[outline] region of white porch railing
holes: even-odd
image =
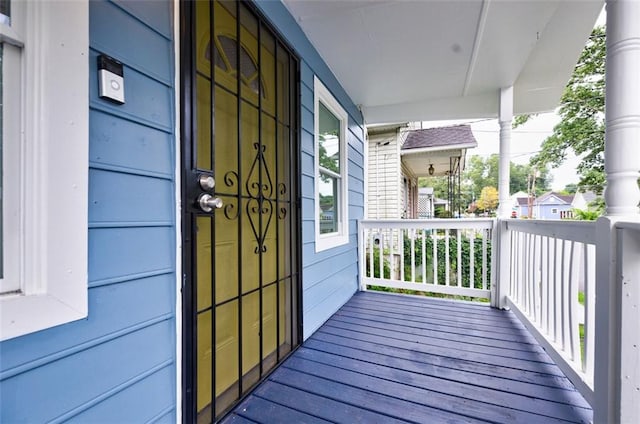
[[[363,220],[359,222],[360,288],[365,291],[368,285],[391,288],[482,298],[489,298],[492,281],[491,264],[491,241],[494,219],[435,219],[429,220],[419,219],[417,220]]]
[[[595,257],[596,229],[595,222],[503,220],[500,224],[501,237],[508,237],[507,242],[510,246],[510,253],[502,255],[499,260],[508,260],[510,285],[507,297],[507,304],[539,341],[588,402],[592,403],[594,396],[593,384],[594,378],[595,284]]]

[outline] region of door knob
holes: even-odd
[[[222,208],[223,204],[222,199],[213,196],[207,193],[202,193],[198,198],[197,202],[203,212],[212,212],[214,208]]]
[[[212,190],[215,186],[215,181],[212,175],[202,174],[198,176],[198,182],[200,186],[203,190],[208,191]]]

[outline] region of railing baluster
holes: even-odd
[[[374,277],[374,234],[372,229],[370,229],[367,235],[368,235],[369,255],[369,264],[368,275],[366,276],[373,277]]]
[[[545,242],[549,237],[542,236],[540,240],[540,288],[541,292],[540,305],[540,327],[548,334],[548,274],[545,275],[545,272],[548,268],[548,246],[545,248]]]
[[[575,274],[574,269],[576,265],[575,260],[575,241],[570,241],[570,251],[569,274],[568,278],[569,282],[569,288],[568,286],[569,298],[568,296],[570,339],[571,356],[573,360],[577,362],[580,360],[579,339],[579,326],[577,318],[578,296],[578,281]]]
[[[427,271],[426,273],[427,265],[426,243],[426,229],[422,229],[422,247],[421,251],[422,257],[422,281],[425,285],[427,282]]]
[[[380,232],[380,241],[378,254],[379,258],[379,278],[383,279],[385,278],[383,265],[384,263],[384,254],[385,236],[384,231],[383,233],[381,229]]]
[[[415,229],[411,229],[409,232],[410,239],[411,255],[411,282],[415,282]]]
[[[475,252],[474,244],[475,234],[474,230],[468,233],[469,247],[469,257],[470,261],[469,268],[469,288],[475,288],[474,278],[475,268],[474,270]]]
[[[461,236],[460,229],[456,229],[456,234],[457,256],[457,283],[458,287],[462,287],[462,255]]]
[[[557,338],[562,335],[562,314],[561,316],[562,308],[562,297],[561,293],[562,287],[562,271],[558,265],[558,257],[559,253],[558,244],[558,239],[554,237],[553,240],[553,285],[554,289],[553,296],[553,320],[554,324],[553,333],[553,340],[557,343],[563,343]]]
[[[539,272],[538,272],[540,264],[540,258],[538,246],[538,236],[533,234],[533,265],[532,269],[533,283],[533,303],[532,301],[534,321],[539,324],[540,320],[540,311],[539,307],[540,303],[539,299],[540,297],[540,286],[538,276]]]
[[[531,249],[531,234],[527,233],[524,233],[524,255],[523,259],[524,263],[523,271],[525,283],[525,290],[524,294],[525,298],[524,300],[525,308],[528,314],[531,315]]]
[[[399,239],[398,247],[400,254],[400,262],[399,266],[400,270],[400,280],[403,281],[405,280],[404,261],[404,236],[405,232],[402,228],[401,230],[400,228],[399,233],[400,234]]]
[[[551,319],[550,320],[551,306],[550,302],[551,296],[551,281],[550,274],[551,266],[550,257],[551,245],[551,241],[550,237],[547,237],[547,247],[546,258],[547,270],[546,274],[547,280],[546,284],[547,290],[547,299],[546,306],[547,310],[546,317],[547,321],[546,330],[547,335],[551,334],[550,333]]]
[[[395,238],[394,231],[390,229],[389,255],[390,271],[390,279],[396,279],[395,276],[395,270],[394,249],[394,240]]]
[[[433,284],[437,285],[438,283],[438,267],[437,244],[437,229],[432,229],[432,238],[433,244],[432,242],[433,250]]]
[[[566,276],[568,271],[566,264],[567,257],[566,246],[566,240],[561,242],[562,246],[561,277],[561,303],[562,311],[561,309],[562,322],[561,343],[562,349],[566,351],[569,343],[568,339],[569,335],[568,302],[568,284]]]
[[[585,301],[584,346],[585,352],[584,369],[587,376],[592,380],[594,375],[595,341],[594,333],[595,327],[595,245],[585,245],[585,290],[584,295]]]
[[[487,240],[489,236],[489,230],[483,230],[482,233],[482,289],[485,290],[487,289],[487,276],[488,272],[487,265],[487,259],[488,253],[487,244]]]
[[[449,264],[451,263],[450,258],[449,232],[449,229],[446,229],[445,232],[445,285],[449,286],[450,284],[450,269]]]

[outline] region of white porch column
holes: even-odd
[[[638,266],[630,267],[638,261],[633,256],[630,242],[620,238],[616,223],[620,221],[636,221],[640,219],[639,211],[640,193],[637,183],[640,167],[640,2],[633,0],[607,0],[606,114],[605,156],[606,187],[605,191],[606,213],[597,223],[595,365],[594,386],[594,423],[640,423],[640,375],[637,368],[640,363],[640,333],[637,328],[640,318],[640,292],[638,288]]]
[[[498,119],[500,127],[499,163],[499,182],[498,186],[499,202],[496,224],[494,232],[493,246],[497,247],[492,250],[492,264],[493,274],[491,284],[492,289],[491,298],[491,306],[503,309],[506,305],[506,298],[509,289],[510,279],[509,257],[511,248],[510,243],[510,236],[505,221],[509,219],[511,214],[510,193],[509,185],[510,179],[510,151],[513,110],[513,87],[507,87],[500,90]]]
[[[499,105],[500,145],[499,146],[499,184],[498,188],[499,196],[499,204],[497,214],[498,218],[509,218],[511,211],[509,183],[510,179],[510,153],[511,135],[513,112],[513,87],[502,88],[500,92]]]

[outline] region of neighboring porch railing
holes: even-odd
[[[489,298],[492,279],[491,248],[494,219],[419,219],[417,220],[363,220],[359,222],[360,288],[365,291],[368,285],[381,287],[482,298]]]
[[[507,260],[509,270],[507,304],[544,347],[557,364],[583,395],[587,401],[593,404],[595,308],[595,257],[596,229],[595,222],[569,221],[548,221],[500,220],[500,237],[505,237],[509,251],[501,255],[500,261]]]

